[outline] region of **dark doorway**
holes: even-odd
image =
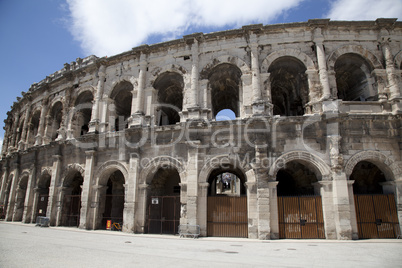
[[[397,213],[395,198],[393,194],[390,193],[384,194],[382,184],[387,181],[385,175],[378,166],[371,162],[367,161],[362,161],[356,164],[350,177],[350,179],[354,181],[353,187],[355,207],[359,238],[362,239],[389,238],[396,238],[399,233],[399,223]]]
[[[112,225],[117,222],[121,226],[123,226],[123,217],[125,197],[124,185],[125,181],[124,176],[121,171],[116,171],[111,174],[108,180],[106,194],[104,201],[105,203],[105,207],[102,220],[102,228],[105,229],[108,220],[110,220]]]
[[[78,227],[80,219],[81,199],[81,187],[83,183],[83,178],[80,172],[76,171],[77,172],[70,172],[69,176],[66,179],[64,186],[66,187],[63,205],[62,222],[62,226],[73,226]]]
[[[180,199],[180,176],[176,169],[169,167],[162,168],[159,168],[155,174],[150,187],[150,195],[148,201],[148,217],[147,221],[148,233],[157,234],[177,234],[180,221],[180,210],[181,206]]]

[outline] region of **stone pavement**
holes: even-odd
[[[402,267],[402,240],[370,240],[348,241],[318,240],[270,240],[266,241],[245,239],[225,238],[180,238],[176,236],[129,234],[118,232],[100,230],[96,231],[88,231],[75,228],[57,227],[43,228],[30,224],[0,222],[0,267],[152,267]]]

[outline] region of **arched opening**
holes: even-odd
[[[314,195],[315,193],[313,184],[318,181],[316,176],[314,172],[306,166],[296,161],[292,161],[287,163],[285,167],[279,170],[275,179],[279,182],[277,188],[277,192],[278,196],[297,196]]]
[[[36,216],[41,216],[46,217],[48,203],[49,195],[49,189],[51,180],[51,176],[49,174],[46,174],[42,175],[38,182],[37,186],[37,190],[38,198],[36,210]]]
[[[157,125],[161,126],[164,125],[171,125],[180,122],[180,116],[179,112],[183,111],[182,110],[183,104],[183,93],[184,83],[183,78],[180,74],[173,72],[165,72],[156,79],[154,83],[154,87],[157,91],[157,99],[158,103],[157,110]]]
[[[133,86],[130,82],[124,81],[118,84],[113,90],[110,97],[114,102],[115,112],[114,116],[115,118],[114,127],[115,131],[119,131],[124,129],[128,127],[128,123],[127,120],[131,115],[132,96]]]
[[[311,165],[303,161],[295,161],[289,162],[281,169],[277,172],[276,179],[279,182],[277,187],[278,203],[279,235],[280,238],[300,239],[306,239],[325,238],[322,204],[321,196],[315,193],[314,184],[318,181],[317,176],[317,170]]]
[[[89,123],[91,119],[93,95],[90,91],[86,91],[82,93],[81,93],[76,100],[75,105],[75,112],[73,116],[72,128],[74,132],[74,137],[77,138],[88,133],[89,129]]]
[[[370,162],[366,161],[362,161],[357,163],[353,170],[352,174],[350,176],[350,180],[354,180],[353,186],[353,190],[354,194],[383,194],[383,189],[381,184],[386,181],[384,173],[374,164]]]
[[[248,237],[248,219],[247,198],[247,194],[245,185],[246,179],[242,171],[230,165],[226,165],[225,168],[219,168],[212,171],[209,176],[208,181],[209,185],[208,189],[207,206],[207,236],[230,237]]]
[[[36,136],[38,133],[39,126],[40,120],[40,116],[41,112],[40,111],[36,111],[33,115],[30,122],[28,130],[28,145],[33,145],[35,144]]]
[[[180,201],[180,176],[177,170],[172,167],[162,167],[158,169],[154,175],[150,185],[148,207],[148,233],[159,234],[177,234],[180,220],[180,210],[181,206]]]
[[[304,108],[308,101],[308,93],[309,91],[307,77],[305,73],[307,69],[303,63],[294,57],[281,57],[274,61],[269,68],[271,87],[271,92],[274,115],[289,116],[299,116],[305,114]]]
[[[105,197],[101,199],[104,203],[101,210],[102,214],[102,229],[105,229],[107,225],[107,221],[110,220],[113,227],[113,223],[118,223],[121,229],[123,225],[123,217],[125,198],[125,187],[124,189],[125,180],[124,176],[120,170],[115,170],[109,177],[107,184],[106,193]]]
[[[209,182],[208,196],[223,195],[230,196],[242,196],[246,195],[245,178],[241,171],[237,169],[216,169],[210,174],[208,182]]]
[[[393,193],[395,187],[386,183],[386,174],[374,162],[368,161],[362,161],[356,164],[350,176],[350,180],[354,180],[353,187],[354,197],[356,217],[359,239],[375,238],[396,238],[400,230],[394,194]]]
[[[83,178],[80,172],[72,170],[66,177],[63,184],[63,190],[64,197],[63,202],[62,219],[61,226],[74,226],[78,227],[80,219],[81,199],[81,194],[83,182]]]
[[[63,112],[63,106],[61,102],[56,102],[53,106],[50,111],[49,118],[49,120],[47,128],[47,137],[52,141],[56,140],[58,136],[58,131],[60,128],[62,120]]]
[[[13,217],[13,221],[22,221],[23,214],[25,202],[26,193],[28,181],[28,176],[23,176],[20,180],[18,184],[17,192],[16,193],[15,212],[14,216]]]
[[[215,120],[216,118],[216,121],[228,121],[236,119],[236,115],[233,110],[228,109],[224,109],[220,111],[216,114]]]
[[[338,96],[338,99],[341,99],[345,101],[355,101],[378,100],[378,93],[374,92],[371,85],[370,81],[372,69],[365,59],[359,55],[351,53],[347,53],[339,57],[336,62],[334,68],[335,72]]]
[[[6,214],[8,213],[9,203],[10,193],[12,184],[14,177],[15,176],[11,175],[10,176],[8,179],[8,180],[5,193],[4,200],[4,213]],[[9,220],[8,217],[7,220]],[[6,218],[6,215],[5,216]]]
[[[208,87],[211,92],[212,112],[215,119],[217,115],[221,110],[227,109],[231,110],[235,113],[235,117],[240,117],[240,95],[241,79],[242,73],[240,69],[236,66],[231,64],[223,63],[216,66],[209,72],[208,77]]]

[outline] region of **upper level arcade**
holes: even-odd
[[[92,56],[65,65],[63,69],[32,85],[28,92],[22,94],[12,106],[5,123],[5,137],[1,156],[56,142],[72,140],[92,134],[121,132],[128,128],[177,126],[189,120],[213,122],[221,110],[229,110],[240,120],[255,116],[296,117],[333,112],[344,114],[402,114],[401,90],[402,44],[402,23],[392,19],[378,19],[374,21],[331,21],[327,19],[315,19],[307,22],[276,25],[249,25],[239,29],[207,34],[197,33],[173,41],[152,45],[144,45],[115,56],[100,58]]]

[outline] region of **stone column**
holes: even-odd
[[[99,185],[95,185],[94,187],[93,185],[93,197],[91,207],[93,208],[93,212],[92,229],[95,230],[100,228],[102,221],[102,215],[104,211],[105,205],[105,197],[108,186]]]
[[[315,193],[320,195],[322,200],[322,205],[324,225],[326,239],[337,239],[337,233],[335,221],[333,200],[332,189],[332,181],[321,181],[314,183]]]
[[[13,215],[15,203],[16,194],[18,186],[19,178],[19,165],[18,163],[14,163],[12,167],[12,168],[14,171],[13,181],[12,182],[9,194],[9,197],[6,215],[6,219],[7,221],[11,221],[13,217]]]
[[[24,208],[22,220],[23,223],[30,223],[32,214],[34,197],[34,188],[36,184],[36,165],[32,165],[30,170],[31,172],[28,180],[24,205]]]
[[[58,191],[60,171],[61,167],[61,156],[59,155],[54,155],[53,158],[53,165],[52,169],[51,180],[49,188],[49,194],[47,210],[46,217],[50,218],[50,224],[51,226],[55,226],[57,222],[57,209],[59,204],[57,204]]]
[[[139,167],[140,165],[138,157],[135,156],[138,155],[134,153],[130,154],[128,178],[126,178],[125,195],[125,199],[123,218],[123,232],[134,232],[135,224],[135,210],[137,194],[137,188],[139,172]]]
[[[336,234],[338,240],[348,240],[352,239],[351,206],[351,201],[349,198],[349,191],[348,182],[345,173],[341,172],[332,177],[334,178],[332,188],[333,186],[333,196],[334,212],[334,216],[336,228]]]
[[[198,225],[197,217],[198,211],[197,201],[198,195],[198,159],[199,155],[198,152],[198,148],[193,145],[198,143],[194,141],[187,143],[188,153],[188,158],[186,174],[187,174],[187,200],[186,204],[187,210],[187,224],[192,225]]]
[[[2,181],[0,191],[0,205],[2,205],[4,206],[6,202],[5,197],[7,189],[7,183],[9,175],[9,169],[7,165],[3,166]]]
[[[348,192],[350,203],[351,224],[352,230],[352,238],[353,240],[357,240],[359,238],[358,235],[358,231],[357,220],[355,204],[354,200],[353,185],[354,181],[350,180],[347,181],[348,188]]]
[[[34,188],[33,191],[34,192],[33,194],[32,211],[31,218],[31,222],[34,223],[36,222],[37,212],[37,207],[39,199],[39,195],[40,195],[42,189],[38,188]]]
[[[402,234],[402,178],[397,179],[399,180],[394,181],[395,185],[395,196],[397,209],[398,221],[399,219],[400,234]]]
[[[28,130],[28,126],[29,126],[28,122],[30,118],[31,112],[31,105],[28,105],[28,107],[25,114],[25,121],[24,119],[23,129],[21,135],[20,141],[18,143],[18,150],[24,150],[25,148],[26,140],[28,135],[27,134]]]
[[[72,189],[69,187],[64,187],[60,186],[59,188],[58,186],[58,193],[56,199],[56,211],[55,222],[55,226],[61,226],[63,223],[63,218],[62,220],[63,215],[64,199],[65,196],[69,194],[71,194]],[[52,221],[52,219],[49,220]]]
[[[321,32],[321,28],[316,28],[314,31],[314,40],[313,40],[316,46],[317,58],[318,65],[319,71],[320,82],[322,86],[323,91],[322,92],[322,100],[327,100],[331,98],[331,94],[329,82],[328,77],[326,61],[325,53],[323,45],[324,37]]]
[[[17,112],[14,117],[14,121],[13,125],[14,127],[12,135],[12,140],[10,145],[9,146],[10,149],[15,149],[13,148],[17,147],[16,142],[19,142],[16,139],[17,135],[17,131],[19,127],[19,122],[20,116]],[[20,131],[22,131],[21,129]],[[10,154],[10,151],[9,152]]]
[[[258,219],[258,204],[257,199],[258,201],[257,188],[257,184],[254,179],[254,181],[248,181],[245,183],[246,187],[247,197],[248,222],[248,238],[255,239],[259,238],[258,237],[258,224],[259,226]]]
[[[394,62],[393,57],[389,43],[389,37],[387,40],[382,42],[382,48],[385,60],[386,66],[386,70],[389,88],[391,93],[390,100],[401,97],[400,96],[400,90],[398,84],[398,80],[396,72],[394,66]]]
[[[146,221],[147,209],[147,202],[149,191],[149,184],[143,183],[145,184],[140,184],[138,187],[138,203],[139,201],[138,207],[138,211],[136,212],[135,219],[135,232],[144,233],[147,225]]]
[[[278,208],[277,189],[278,181],[270,181],[272,182],[268,182],[269,194],[270,224],[270,238],[273,239],[279,239],[279,215]]]
[[[98,80],[95,97],[92,109],[92,116],[91,120],[89,124],[89,133],[97,133],[99,130],[99,121],[100,123],[99,116],[99,109],[100,103],[103,93],[106,74],[105,69],[106,71],[106,67],[102,64],[99,68],[98,73]]]
[[[257,189],[257,197],[258,219],[258,239],[263,240],[265,240],[270,239],[271,235],[271,220],[270,193],[270,189],[264,188],[259,188],[261,189]]]
[[[90,150],[85,152],[86,156],[85,173],[82,187],[81,198],[80,220],[79,229],[88,229],[92,225],[90,222],[93,217],[88,217],[88,221],[87,218],[88,215],[91,211],[90,205],[91,203],[91,188],[95,163],[95,155],[96,151]]]
[[[42,145],[43,141],[45,127],[46,121],[46,116],[48,108],[48,99],[44,99],[42,102],[42,108],[41,112],[39,125],[38,129],[38,133],[35,138],[35,142],[34,146],[38,146]]]
[[[205,182],[201,182],[200,184],[199,182],[198,199],[198,224],[200,227],[200,236],[207,236],[207,213],[208,213],[207,209],[207,205],[208,191],[209,183]]]
[[[131,113],[132,113],[130,121],[129,126],[130,127],[137,125],[141,125],[145,114],[144,107],[145,88],[146,80],[147,64],[148,66],[147,59],[147,54],[143,53],[141,53],[140,57],[139,76],[138,80],[137,99],[134,98],[134,94],[133,93],[132,105],[132,109]],[[138,110],[133,113],[133,106],[135,102],[137,102],[136,105],[137,109]]]
[[[198,97],[198,93],[199,83],[198,85],[199,77],[199,52],[198,41],[194,38],[194,42],[191,47],[192,59],[191,83],[191,90],[189,98],[188,109],[197,109],[199,108]]]

